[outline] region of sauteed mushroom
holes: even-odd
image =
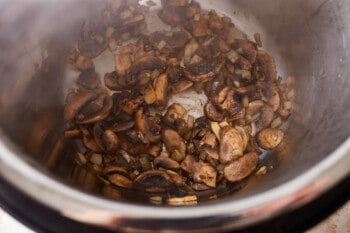
[[[184,71],[184,75],[191,81],[196,82],[200,82],[207,81],[211,79],[217,74],[218,74],[224,63],[224,59],[220,58],[213,58],[212,60],[208,61],[202,61],[191,65],[186,69]]]
[[[75,48],[70,50],[66,61],[81,72],[76,81],[78,88],[68,89],[64,111],[64,118],[66,122],[65,138],[80,140],[83,147],[79,146],[74,158],[83,166],[88,166],[118,188],[130,189],[153,193],[163,193],[150,197],[151,201],[163,202],[165,195],[169,205],[185,205],[197,203],[197,193],[203,191],[216,193],[213,189],[227,187],[229,182],[239,182],[252,174],[258,165],[261,150],[272,150],[279,147],[285,133],[279,128],[292,112],[293,106],[292,100],[295,94],[290,77],[283,83],[277,76],[276,65],[273,58],[265,51],[259,49],[262,41],[255,43],[246,39],[240,39],[233,36],[233,20],[214,11],[203,12],[197,2],[185,0],[161,0],[162,8],[157,14],[164,23],[179,27],[164,31],[146,30],[146,15],[147,9],[136,1],[115,0],[107,2],[101,15],[92,17],[83,24],[80,40]],[[207,99],[203,106],[204,116],[195,117],[187,114],[192,110],[177,102],[177,94],[186,90],[193,90],[198,93],[204,93]],[[113,54],[115,67],[113,71],[105,74],[103,84],[92,59],[104,51],[108,45]],[[173,103],[168,105],[168,98]]]
[[[245,178],[251,174],[255,169],[258,163],[258,156],[255,152],[251,152],[244,155],[238,159],[229,164],[225,166],[224,171],[224,175],[227,180],[231,182],[236,182],[241,180]]]
[[[173,181],[168,173],[162,170],[150,170],[152,171],[148,171],[144,172],[140,175],[134,180],[134,184],[136,188],[143,190],[147,192],[163,192],[170,189],[173,185]]]
[[[260,131],[257,136],[257,141],[260,147],[267,150],[271,150],[278,146],[281,142],[282,141],[284,136],[284,132],[282,130],[278,129],[271,128],[267,128]]]

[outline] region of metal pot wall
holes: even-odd
[[[65,50],[74,42],[75,34],[73,29],[82,18],[99,12],[100,8],[92,1],[32,1],[1,1],[0,6],[0,45],[2,50],[0,56],[0,176],[22,194],[33,199],[63,216],[83,223],[96,224],[107,229],[134,231],[176,230],[181,231],[224,231],[251,225],[305,205],[347,178],[350,172],[350,83],[349,52],[347,47],[350,42],[350,3],[343,1],[280,1],[268,0],[263,2],[254,0],[236,1],[200,1],[203,9],[212,9],[231,16],[236,25],[251,36],[256,32],[260,33],[265,49],[275,58],[279,74],[284,77],[291,75],[296,76],[296,107],[288,123],[287,138],[290,143],[287,149],[266,155],[270,171],[264,177],[250,180],[240,191],[227,190],[214,200],[207,200],[207,196],[196,206],[177,207],[155,206],[144,203],[131,193],[129,198],[121,198],[119,193],[107,186],[92,173],[76,166],[70,154],[71,146],[59,136],[63,129],[62,114],[65,92],[73,82],[64,60]]]

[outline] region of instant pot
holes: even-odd
[[[350,4],[346,1],[304,1],[300,0],[284,1],[267,0],[263,2],[254,0],[236,1],[199,1],[203,9],[214,9],[218,13],[230,16],[236,26],[246,32],[250,39],[254,33],[259,33],[263,42],[263,48],[275,58],[279,74],[283,77],[294,76],[297,93],[294,110],[287,123],[286,139],[290,143],[282,150],[266,154],[267,175],[249,180],[240,187],[228,190],[217,199],[200,201],[197,206],[156,206],[140,201],[126,200],[89,170],[77,165],[72,157],[72,148],[69,142],[61,137],[64,129],[62,115],[66,91],[74,81],[65,61],[66,52],[76,39],[76,27],[81,24],[82,19],[101,11],[102,4],[95,1],[81,1],[5,0],[0,3],[0,152],[1,204],[10,212],[40,231],[63,232],[78,231],[91,232],[95,230],[135,232],[172,231],[189,232],[214,232],[247,229],[268,231],[274,224],[288,230],[293,229],[284,225],[291,216],[318,216],[332,205],[334,209],[349,197],[350,151],[350,70],[349,66],[350,20]],[[150,11],[156,11],[158,6],[151,6]],[[296,221],[304,226],[309,223]]]

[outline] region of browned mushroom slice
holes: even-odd
[[[228,181],[232,182],[236,182],[241,180],[249,176],[255,169],[258,163],[258,156],[255,152],[251,152],[244,155],[237,160],[236,160],[229,164],[225,166],[224,171],[224,176]]]
[[[193,183],[191,187],[195,190],[198,191],[202,191],[211,189],[212,188],[207,185],[202,183]]]
[[[180,164],[176,161],[170,158],[161,156],[157,156],[159,157],[155,158],[153,162],[156,167],[161,167],[167,169],[176,170],[180,168]]]
[[[133,63],[130,69],[133,76],[141,72],[142,71],[146,70],[165,69],[166,66],[164,61],[161,59],[157,57],[151,56],[147,56],[143,57]]]
[[[120,135],[119,140],[120,138],[120,145],[123,150],[130,154],[135,155],[147,152],[150,146],[150,145],[149,141],[147,141],[143,134],[139,131],[134,130],[130,130]]]
[[[140,96],[133,99],[131,98],[127,98],[120,100],[119,105],[120,109],[122,109],[122,111],[129,115],[133,115],[138,108],[143,102],[143,98],[144,97]]]
[[[215,169],[208,163],[202,162],[204,161],[199,161],[197,162],[193,156],[189,155],[184,158],[181,164],[181,168],[185,171],[188,172],[195,182],[203,183],[209,186],[210,187],[215,188],[216,186],[216,181],[217,173]]]
[[[255,101],[250,102],[246,111],[245,119],[247,123],[250,123],[256,121],[260,117],[261,113],[260,114],[261,109],[264,105],[263,101],[259,100],[255,100]]]
[[[179,153],[179,156],[176,156],[176,160],[179,162],[185,157],[186,149],[186,145],[184,141],[179,134],[175,130],[169,129],[164,129],[162,132],[162,139],[167,150],[171,153]]]
[[[174,7],[187,6],[189,4],[189,0],[165,0],[168,5]]]
[[[184,73],[185,77],[191,81],[196,82],[202,82],[207,81],[211,79],[217,74],[219,73],[221,69],[225,62],[226,61],[222,58],[214,58],[208,61],[202,61],[197,63],[191,64],[188,68],[184,70]]]
[[[221,163],[226,164],[231,162],[239,158],[243,155],[243,151],[245,150],[244,145],[245,144],[241,136],[241,134],[237,129],[233,128],[230,126],[226,126],[220,129],[220,148],[219,159]]]
[[[219,73],[219,74],[215,76],[212,80],[206,83],[205,88],[204,90],[207,97],[210,98],[211,96],[215,96],[218,92],[224,88],[226,84],[225,83],[225,78],[222,72]]]
[[[64,133],[64,137],[68,139],[70,139],[81,138],[82,134],[81,130],[79,129],[69,129],[71,130],[66,130]]]
[[[94,100],[90,102],[81,108],[79,112],[75,117],[77,123],[80,124],[87,124],[96,122],[104,119],[107,118],[111,110],[113,105],[113,101],[112,97],[107,94],[101,94]]]
[[[266,150],[271,150],[275,148],[280,144],[283,139],[284,135],[284,133],[282,130],[278,129],[271,128],[267,128],[260,131],[257,136],[257,141],[260,147]]]
[[[168,190],[172,188],[173,186],[173,181],[167,172],[163,170],[150,170],[145,172],[144,172],[137,177],[134,181],[134,186],[139,189],[143,190],[147,192],[163,192]]]
[[[131,18],[124,20],[121,24],[119,30],[121,31],[125,31],[129,30],[138,25],[142,24],[143,21],[144,23],[145,17],[144,15],[140,13],[141,14],[136,14]]]
[[[191,34],[188,32],[184,30],[180,31],[158,31],[151,33],[149,39],[152,45],[159,50],[163,52],[170,52],[175,49],[183,48],[189,39],[191,39]]]
[[[112,90],[118,91],[127,89],[133,86],[137,83],[137,79],[136,76],[127,75],[125,76],[118,76],[115,70],[114,72],[106,73],[104,77],[104,82],[106,87]]]
[[[160,138],[161,138],[160,133],[160,127],[159,125],[160,121],[159,117],[158,119],[153,118],[154,122],[153,120],[143,113],[143,108],[141,108],[136,111],[135,118],[135,124],[138,130],[142,132],[145,137],[149,142],[154,143],[159,142]]]
[[[184,178],[179,174],[175,171],[171,170],[166,170],[166,171],[171,178],[174,184],[179,187],[180,186],[184,186]]]
[[[213,10],[209,12],[209,27],[213,30],[219,30],[223,28],[223,22],[221,17],[217,15],[217,13]]]
[[[257,49],[256,45],[252,42],[247,40],[241,39],[236,39],[235,38],[234,43],[231,44],[233,48],[241,54],[247,59],[248,59],[251,64],[253,64],[256,60],[257,53]]]
[[[119,147],[119,139],[118,137],[113,131],[109,130],[105,130],[105,131],[102,138],[103,139],[106,150],[106,151],[111,152],[116,151]]]
[[[269,127],[274,117],[274,112],[272,108],[268,105],[264,105],[266,106],[262,107],[260,112],[261,114],[260,118],[256,121],[256,131],[258,132],[265,128]]]
[[[178,82],[171,85],[170,86],[169,88],[171,93],[173,94],[177,94],[182,92],[188,89],[193,86],[193,82],[192,82],[188,80],[182,80]]]
[[[209,131],[208,130],[202,139],[199,143],[199,147],[200,146],[206,145],[212,147],[210,148],[215,148],[217,144],[216,139],[216,135]]]
[[[168,0],[162,0],[161,2],[162,8],[158,13],[159,18],[165,23],[170,25],[175,26],[182,23],[186,20],[186,5],[182,6],[175,6],[168,3]],[[181,4],[182,1],[179,2],[181,3],[177,3],[175,4],[177,5]],[[174,1],[172,0],[172,2],[176,2]]]
[[[116,54],[115,56],[114,54],[115,70],[118,76],[125,76],[129,72],[132,62],[130,54]]]
[[[239,132],[243,142],[243,147],[244,149],[242,150],[245,150],[248,144],[249,140],[249,134],[245,128],[241,126],[235,126],[235,129]]]
[[[154,80],[154,84],[153,84],[156,96],[156,100],[154,103],[155,105],[160,106],[165,106],[167,102],[167,94],[168,82],[167,75],[164,73],[162,74]]]
[[[81,91],[83,92],[73,93],[69,94],[69,97],[67,94],[67,102],[64,108],[64,119],[68,121],[73,119],[78,113],[82,107],[92,100],[96,99],[97,98],[97,94],[91,91]]]
[[[224,120],[225,116],[225,112],[218,110],[211,102],[207,102],[204,107],[204,112],[207,118],[211,120],[211,121],[220,122]]]
[[[99,153],[103,152],[103,148],[102,148],[98,145],[94,139],[93,139],[88,135],[84,135],[83,138],[83,143],[87,149],[91,150],[91,151]]]
[[[90,40],[78,42],[78,48],[80,53],[85,57],[90,58],[94,58],[101,54],[108,46],[107,40],[101,43],[99,43],[92,39],[90,39]]]
[[[117,121],[119,122],[115,123],[111,129],[112,131],[117,133],[120,132],[126,131],[134,127],[135,123],[135,121],[127,121],[123,122]]]
[[[98,75],[93,68],[82,72],[80,74],[77,79],[77,84],[79,87],[79,88],[93,91],[97,93],[106,92],[106,90],[102,85],[101,81]]]
[[[257,82],[258,91],[259,91],[261,98],[263,101],[268,103],[272,108],[274,112],[278,110],[280,106],[280,98],[277,85],[265,83],[263,82]]]
[[[166,71],[166,74],[167,72],[169,82],[174,83],[175,83],[179,82],[182,78],[183,74],[181,68],[177,66],[175,66],[171,64],[170,63]]]
[[[149,83],[144,86],[140,88],[140,91],[143,96],[143,98],[146,104],[150,105],[154,103],[156,100],[156,93],[154,89],[151,84],[150,85]]]
[[[129,173],[125,168],[117,166],[108,166],[106,167],[102,170],[103,174],[108,175],[116,173],[120,174],[126,177],[130,174]]]
[[[234,91],[231,88],[226,94],[225,98],[221,103],[217,105],[219,109],[224,111],[227,112],[228,118],[231,120],[237,119],[241,117],[242,116],[236,117],[237,114],[241,112],[242,108],[242,107],[236,96]]]
[[[110,182],[117,186],[124,188],[130,189],[134,186],[133,185],[132,181],[128,178],[120,174],[116,173],[114,174],[112,174],[107,177]]]
[[[208,35],[209,23],[208,19],[207,19],[202,15],[198,15],[200,14],[196,15],[195,15],[193,20],[191,21],[191,25],[192,33],[194,37],[203,37],[207,35]]]
[[[164,116],[163,119],[167,124],[172,125],[176,123],[179,120],[183,118],[187,111],[183,106],[177,103],[173,103],[168,107],[167,111]]]
[[[276,69],[276,65],[274,59],[266,52],[262,50],[258,50],[257,52],[257,56],[256,58],[258,63],[259,63],[262,72],[265,76],[266,81],[272,81],[276,80],[277,73]]]

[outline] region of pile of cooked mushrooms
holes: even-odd
[[[243,38],[235,38],[231,32],[234,25],[229,17],[218,15],[215,11],[203,12],[196,1],[182,0],[161,0],[162,7],[158,13],[160,19],[174,28],[169,31],[156,31],[146,34],[145,14],[149,11],[136,1],[116,0],[108,0],[101,16],[84,21],[81,31],[81,38],[67,56],[67,61],[81,72],[77,78],[77,88],[68,89],[64,111],[66,123],[65,138],[80,140],[84,146],[84,150],[77,152],[78,162],[89,166],[101,174],[111,183],[122,188],[140,190],[152,193],[167,192],[179,188],[186,190],[181,197],[175,197],[168,202],[183,202],[196,200],[194,192],[224,187],[230,182],[237,182],[249,177],[257,168],[262,150],[272,150],[280,144],[284,137],[284,132],[279,128],[290,115],[295,90],[292,88],[293,78],[289,78],[283,83],[277,75],[274,59],[266,52],[258,48],[257,43]],[[169,96],[192,89],[199,93],[204,92],[207,98],[204,108],[204,116],[195,118],[179,103],[168,104]],[[114,55],[115,70],[105,74],[102,83],[99,74],[95,71],[93,59],[108,48]]]

